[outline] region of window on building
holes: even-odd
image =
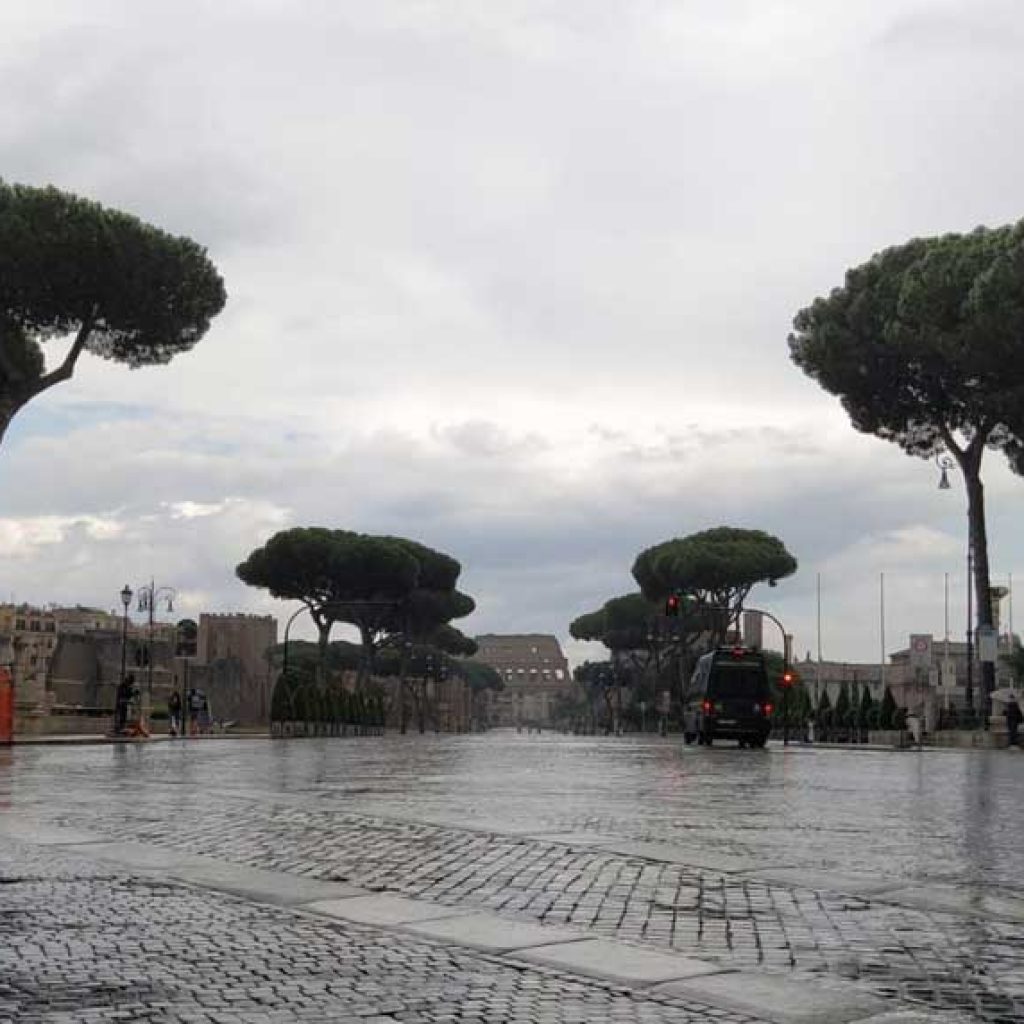
[[[26,619],[16,619],[15,624],[15,628],[18,630],[25,630],[26,626]]]
[[[558,681],[562,681],[564,678],[564,674],[563,670],[559,668],[555,670],[555,677]]]
[[[55,622],[51,621],[47,621],[44,625],[44,631],[51,633],[55,632]]]
[[[30,624],[29,629],[34,632],[40,632],[40,622],[37,620],[30,620]]]

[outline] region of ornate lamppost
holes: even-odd
[[[124,687],[126,678],[127,656],[128,610],[134,593],[126,582],[120,593],[120,598],[123,606],[122,637],[121,649],[120,684],[116,692],[114,701],[115,709],[115,731],[117,731],[120,717],[118,710],[118,706]]]
[[[148,728],[148,720],[152,702],[154,662],[153,656],[154,616],[157,605],[163,601],[168,612],[173,611],[173,600],[177,595],[177,591],[171,587],[157,587],[152,579],[149,583],[140,587],[138,591],[138,610],[148,612],[147,667],[147,682],[141,714],[141,724],[144,729]]]

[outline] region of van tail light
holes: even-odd
[[[710,713],[712,710],[712,702],[706,699],[702,701],[702,711],[705,713]]]
[[[770,715],[773,711],[773,705],[770,703],[766,703],[764,706],[764,711],[765,715]]]

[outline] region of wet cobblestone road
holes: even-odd
[[[714,960],[730,967],[848,979],[877,995],[900,997],[937,1011],[966,1011],[976,1020],[1007,1022],[1024,1019],[1024,834],[1019,806],[1024,760],[1014,753],[902,753],[789,749],[759,752],[683,749],[671,742],[493,734],[485,737],[430,737],[283,742],[207,741],[139,747],[15,750],[0,807],[70,828],[311,878],[334,879],[459,907],[479,908]]]
[[[27,1024],[79,1021],[211,1022],[218,1024],[269,1024],[288,1021],[321,1021],[390,1024],[397,1022],[549,1022],[553,1024],[584,1024],[591,1021],[648,1024],[717,1020],[727,1024],[744,1024],[751,1017],[715,1011],[680,999],[627,993],[553,972],[515,970],[482,957],[385,935],[369,928],[318,921],[268,907],[96,869],[73,858],[43,858],[9,842],[0,847],[0,879],[4,880],[0,932],[0,1021]]]

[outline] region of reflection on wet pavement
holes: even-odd
[[[1024,818],[1018,810],[1024,761],[1016,752],[897,752],[773,748],[766,751],[688,748],[671,739],[587,738],[497,733],[481,736],[278,741],[216,740],[115,747],[16,749],[0,775],[0,787],[15,817],[223,859],[230,862],[529,919],[708,958],[732,967],[783,972],[796,970],[853,980],[878,995],[895,995],[942,1009],[966,1009],[986,1021],[1019,1020],[1024,1012]]]

